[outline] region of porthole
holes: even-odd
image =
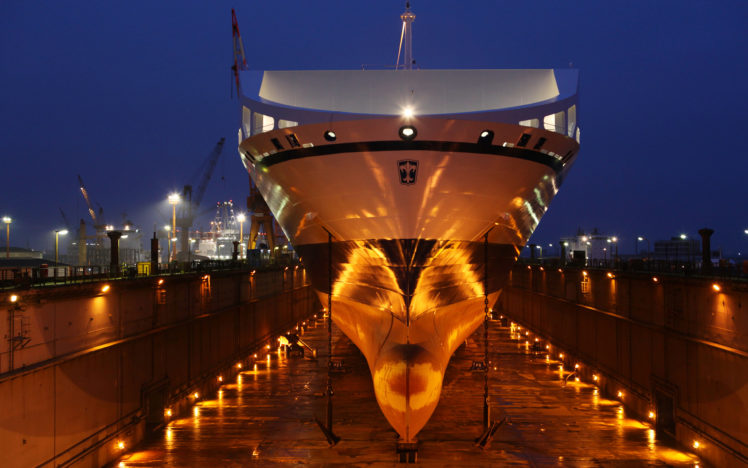
[[[325,141],[326,140],[331,142],[336,140],[336,136],[335,132],[331,130],[327,130],[324,134]]]

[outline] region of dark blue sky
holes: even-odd
[[[235,150],[238,115],[236,101],[230,98],[231,33],[230,8],[235,6],[251,69],[340,68],[394,64],[404,1],[166,2],[73,2],[8,0],[0,3],[0,214],[12,215],[11,244],[49,250],[53,245],[53,230],[61,228],[60,206],[74,224],[87,216],[75,175],[81,174],[93,199],[104,207],[108,222],[121,222],[123,212],[147,231],[169,220],[166,195],[186,183],[222,135],[228,143],[202,205],[208,207],[222,199],[234,199],[241,207],[247,192],[247,177]],[[622,251],[632,250],[635,235],[661,239],[709,226],[716,230],[712,243],[729,253],[748,252],[747,153],[742,139],[747,124],[748,4],[745,0],[703,1],[498,1],[414,0],[414,56],[422,68],[543,68],[575,66],[581,70],[579,122],[582,128],[582,148],[574,168],[532,239],[547,244],[582,227],[619,235]]]

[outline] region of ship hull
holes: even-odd
[[[389,118],[335,122],[335,142],[322,139],[331,124],[313,124],[262,133],[242,142],[240,148],[245,164],[272,212],[302,259],[322,303],[332,303],[332,319],[365,355],[372,374],[376,398],[386,418],[405,441],[412,441],[430,417],[439,400],[444,371],[454,350],[475,330],[498,297],[509,270],[558,189],[566,169],[578,147],[574,140],[551,132],[514,125],[432,118],[407,119]],[[412,127],[418,136],[411,139],[401,137],[403,127]],[[477,137],[490,127],[492,140],[480,142]]]

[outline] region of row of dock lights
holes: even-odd
[[[711,284],[711,289],[715,292],[722,292],[722,285],[716,282]],[[614,280],[618,277],[612,271],[608,271],[605,275],[608,279]],[[651,279],[653,283],[659,284],[662,280],[657,276],[652,276]],[[581,274],[583,278],[588,278],[590,273],[586,270],[582,270]],[[562,268],[558,268],[558,272],[562,274],[565,272]],[[539,271],[545,271],[544,266],[539,266]],[[527,265],[527,270],[532,270],[532,265]]]
[[[564,377],[564,364],[566,355],[562,352],[558,352],[558,358],[561,362],[559,365],[559,372],[560,378],[566,382],[569,378],[573,376],[576,383],[581,382],[580,371],[581,363],[574,363],[574,370]],[[522,327],[514,322],[510,322],[510,337],[515,338],[522,335]],[[595,387],[593,391],[594,396],[599,395],[599,387],[601,380],[600,374],[593,372],[592,377],[593,384]],[[546,362],[550,365],[552,345],[547,343],[544,348],[547,352],[545,358]],[[626,394],[623,389],[616,390],[616,397],[621,403],[625,400]],[[656,412],[651,408],[647,413],[647,419],[653,423],[656,419]],[[703,448],[703,443],[697,440],[692,440],[692,446],[695,450]],[[531,337],[531,331],[525,330],[524,337]],[[535,337],[535,343],[541,343],[538,347],[542,346],[540,338]],[[619,411],[622,415],[623,406],[619,406]],[[526,349],[529,343],[529,340],[525,340]]]
[[[188,394],[188,398],[194,406],[192,410],[194,417],[199,417],[200,413],[197,404],[200,400],[201,394],[197,391]],[[241,390],[242,378],[242,372],[244,372],[244,365],[242,361],[238,361],[234,366],[237,372],[237,383]],[[282,355],[283,348],[289,344],[289,340],[285,336],[281,336],[277,339],[279,344],[277,350],[279,359]],[[252,372],[258,372],[258,362],[261,362],[258,353],[252,353],[252,359],[254,360]],[[175,415],[171,407],[164,409],[164,418],[167,422]],[[266,369],[270,371],[271,365],[271,353],[267,353],[265,360]],[[218,374],[215,379],[219,385],[223,385],[225,379],[223,374]],[[303,329],[307,324],[306,320],[295,326],[295,330]],[[223,398],[223,390],[219,387],[217,394],[219,401]],[[264,347],[265,351],[269,351],[273,348],[269,342]],[[171,438],[171,429],[167,426],[167,438]],[[124,466],[122,461],[119,466]],[[314,314],[314,320],[318,316]],[[290,334],[289,330],[286,334]],[[161,281],[159,284],[163,284]]]

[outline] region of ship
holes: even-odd
[[[577,69],[424,69],[416,67],[412,56],[412,24],[416,15],[407,7],[402,19],[401,49],[405,59],[393,69],[255,71],[248,68],[234,15],[234,68],[241,112],[238,145],[241,161],[301,259],[322,305],[327,305],[333,321],[363,353],[370,369],[377,403],[403,443],[413,443],[439,402],[445,369],[455,349],[485,321],[514,264],[576,159],[579,148]]]

